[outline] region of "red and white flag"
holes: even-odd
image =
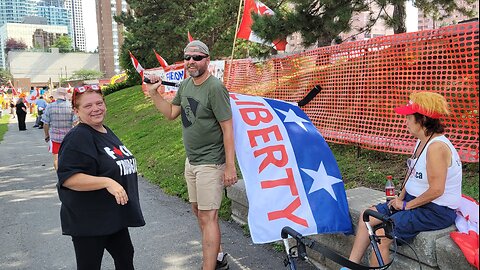
[[[35,103],[35,100],[40,97],[40,90],[36,89],[32,90],[30,94],[25,98],[28,103]]]
[[[142,78],[143,81],[143,75],[144,69],[140,64],[137,59],[133,56],[133,54],[129,51],[130,56],[133,64],[136,70],[140,75]]]
[[[189,42],[192,42],[194,39],[191,35],[189,31],[188,32],[188,38]]]
[[[18,94],[18,93],[11,81],[12,80],[8,80],[8,84],[11,86],[12,90],[12,95],[14,95],[14,96]]]
[[[256,35],[253,32],[251,28],[253,21],[251,15],[252,11],[261,16],[265,15],[270,16],[274,15],[274,12],[264,4],[259,1],[253,0],[245,0],[244,10],[242,19],[237,35],[238,38],[245,39],[254,42],[269,45],[273,47],[278,51],[284,51],[287,43],[285,39],[279,40],[275,40],[271,43],[267,42]]]
[[[463,195],[461,201],[460,206],[457,210],[457,217],[455,223],[458,230],[450,233],[452,240],[458,245],[468,262],[479,269],[479,203],[472,198],[465,195]]]
[[[155,50],[154,48],[153,50],[154,52],[159,63],[160,63],[161,67],[165,69],[165,68],[169,66],[169,64],[165,61],[167,60],[162,59],[164,58],[160,56]]]

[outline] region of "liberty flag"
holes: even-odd
[[[280,240],[281,229],[285,226],[289,226],[304,235],[328,233],[353,233],[352,226],[342,177],[333,154],[324,139],[305,113],[295,104],[273,99],[230,93],[233,117],[235,142],[237,158],[245,183],[249,206],[248,221],[253,243],[265,243]]]

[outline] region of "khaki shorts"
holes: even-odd
[[[224,185],[223,184],[223,179],[225,164],[217,165],[213,164],[195,165],[190,164],[187,157],[185,164],[185,171],[184,173],[187,185],[189,197],[189,201],[192,203],[198,203],[198,210],[208,210],[219,209],[222,201]]]

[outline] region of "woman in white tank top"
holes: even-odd
[[[448,105],[444,97],[436,93],[428,92],[418,92],[410,95],[410,100],[407,105],[395,108],[395,112],[406,116],[406,127],[412,135],[418,139],[411,158],[408,159],[408,170],[400,194],[391,201],[369,208],[389,216],[394,220],[395,226],[394,232],[399,244],[406,241],[411,241],[420,231],[438,230],[451,226],[454,222],[456,216],[455,212],[461,197],[462,175],[462,166],[460,158],[455,148],[444,134],[445,127],[440,118],[449,114]],[[369,244],[368,231],[360,217],[354,244],[350,256],[351,261],[359,264]],[[379,245],[381,254],[385,263],[390,262],[389,255],[389,249],[394,240],[384,237]],[[381,223],[378,219],[372,218],[369,223],[372,227]],[[374,254],[370,260],[370,266],[377,266],[376,256]],[[380,230],[379,235],[383,234]]]

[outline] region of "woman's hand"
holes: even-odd
[[[112,180],[108,186],[106,187],[107,191],[115,197],[117,204],[125,205],[128,201],[128,196],[126,192],[122,186],[117,182],[113,180]]]
[[[389,207],[395,208],[394,209],[399,211],[403,209],[403,207],[404,201],[402,200],[397,196],[388,203]]]

